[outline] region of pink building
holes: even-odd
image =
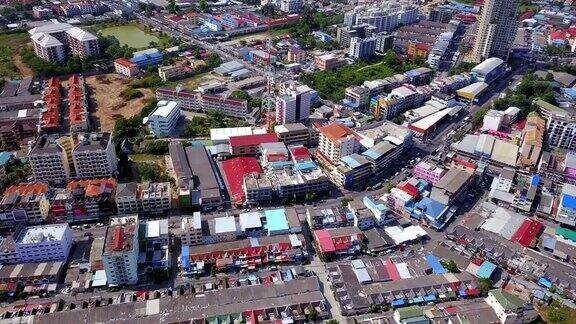
[[[438,167],[422,161],[416,165],[414,170],[416,177],[426,180],[434,184],[444,175],[445,171],[444,169]]]

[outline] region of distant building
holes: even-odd
[[[171,208],[172,192],[170,183],[141,183],[132,182],[128,183],[119,183],[115,195],[115,201],[119,214],[133,214],[137,213],[156,214],[161,214],[170,210]]]
[[[77,56],[83,59],[86,59],[90,57],[96,57],[100,56],[100,51],[97,37],[90,33],[78,27],[74,27],[66,31],[68,38],[68,45],[72,56]]]
[[[327,54],[315,56],[314,61],[315,66],[321,71],[334,69],[342,66],[346,64],[346,62],[343,58],[338,57],[334,54],[330,53],[331,54]]]
[[[134,215],[116,217],[112,218],[106,234],[104,246],[103,261],[104,269],[106,272],[106,276],[109,284],[117,285],[126,284],[132,285],[138,283],[138,267],[139,245],[139,227],[138,216]]]
[[[72,231],[67,224],[56,224],[52,225],[43,225],[27,227],[20,231],[15,240],[16,250],[22,263],[57,261],[66,261],[72,245]]]
[[[361,59],[370,57],[374,55],[376,50],[376,38],[366,38],[362,39],[357,37],[353,37],[350,41],[349,53],[348,53],[350,57],[357,59]]]
[[[139,73],[139,69],[137,64],[130,61],[130,60],[123,58],[119,58],[115,60],[114,61],[115,72],[119,74],[124,75],[128,77],[133,77]]]
[[[168,101],[162,100],[157,103],[156,108],[150,114],[145,121],[154,135],[158,137],[166,137],[174,134],[181,115],[180,103],[176,101]]]
[[[302,0],[279,0],[280,5],[279,6],[279,7],[282,12],[289,13],[299,13],[302,9],[304,1]]]
[[[50,62],[60,62],[64,61],[66,57],[64,44],[54,37],[48,34],[44,33],[36,33],[31,37],[36,55],[45,61]]]
[[[572,151],[576,151],[576,112],[571,108],[561,108],[539,99],[533,102],[533,104],[538,110],[539,114],[547,120],[546,127],[546,144],[552,147],[555,147]]]
[[[445,23],[449,23],[452,18],[454,12],[453,9],[440,6],[434,8],[430,11],[428,20],[435,22]]]
[[[159,50],[155,48],[151,48],[144,50],[138,51],[133,53],[133,57],[129,60],[141,68],[153,65],[158,65],[162,62],[163,58],[163,54]]]
[[[479,24],[474,47],[473,54],[474,59],[479,62],[491,57],[497,57],[505,61],[507,61],[513,43],[517,33],[519,24],[518,17],[518,10],[519,0],[513,0],[502,2],[498,0],[487,0],[484,4]]]
[[[98,178],[111,177],[115,175],[117,171],[118,165],[114,142],[110,133],[93,133],[79,136],[78,141],[73,150],[73,160],[77,178]]]
[[[276,97],[276,123],[279,125],[283,125],[289,123],[293,123],[307,120],[310,114],[311,96],[309,91],[299,91],[299,89],[295,87],[290,87],[287,91],[286,95]]]
[[[162,66],[158,68],[158,73],[161,79],[166,82],[166,81],[182,79],[186,76],[188,72],[185,66],[181,65],[172,65],[168,66]]]
[[[292,46],[288,49],[287,58],[288,62],[298,63],[303,62],[306,58],[306,51],[300,48],[293,46]]]
[[[445,173],[443,177],[439,179],[439,181],[435,183],[431,191],[430,198],[446,205],[451,205],[457,200],[472,182],[473,178],[473,174],[468,171],[456,168],[452,168]]]
[[[311,133],[316,133],[316,131],[311,129],[300,123],[286,123],[282,125],[276,125],[274,130],[277,135],[279,140],[287,145],[303,145],[307,146],[314,141],[314,137],[317,137]]]
[[[506,63],[502,59],[494,57],[486,59],[476,66],[472,68],[471,73],[476,82],[484,82],[488,84],[492,83],[496,80],[503,76],[506,70]]]
[[[97,57],[100,55],[100,51],[97,38],[90,33],[80,28],[64,23],[50,23],[32,29],[28,31],[33,42],[36,55],[46,61],[51,62],[60,62],[64,60],[68,54],[82,58]]]

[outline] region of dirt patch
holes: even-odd
[[[29,77],[33,77],[34,75],[33,71],[25,64],[24,63],[21,58],[20,53],[16,53],[16,54],[12,56],[14,65],[18,68],[19,71],[23,78]]]
[[[115,74],[105,74],[101,75],[91,76],[86,78],[86,84],[90,87],[93,112],[92,112],[94,128],[103,131],[109,132],[113,130],[115,121],[121,116],[128,118],[138,114],[147,101],[154,98],[154,92],[150,89],[139,89],[144,96],[133,100],[125,101],[120,95],[122,91],[126,89],[130,80]]]

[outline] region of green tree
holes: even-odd
[[[155,141],[150,141],[146,142],[145,147],[145,152],[150,154],[157,155],[166,155],[168,152],[169,141],[165,140],[153,140]]]
[[[260,13],[265,16],[269,17],[273,17],[276,15],[276,11],[274,6],[271,4],[266,4],[260,9]]]
[[[478,288],[482,294],[483,295],[487,295],[489,291],[493,288],[493,283],[491,279],[484,278],[480,278],[478,281]]]
[[[208,5],[207,0],[200,0],[199,3],[199,7],[201,12],[207,12],[208,8]]]
[[[174,0],[169,0],[168,2],[168,6],[167,8],[170,13],[174,14],[180,11],[180,9],[176,3],[176,1]]]
[[[441,263],[449,272],[454,273],[460,273],[460,271],[455,261],[453,260],[442,260]]]
[[[218,54],[214,53],[210,53],[206,59],[206,64],[207,68],[212,69],[216,68],[217,67],[222,64],[222,60]]]
[[[241,90],[235,90],[230,94],[230,98],[237,99],[245,100],[249,100],[250,99],[250,95],[245,91]]]
[[[145,16],[147,17],[151,17],[152,15],[152,13],[153,7],[151,3],[147,3],[145,6]]]

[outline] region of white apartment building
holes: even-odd
[[[194,212],[192,217],[183,217],[182,219],[181,228],[182,232],[180,237],[182,246],[190,246],[201,245],[203,242],[202,235],[202,231],[201,216],[200,212]]]
[[[20,262],[24,263],[58,261],[66,261],[68,257],[72,244],[72,231],[67,224],[54,224],[52,225],[45,225],[33,226],[22,229],[15,240],[16,251],[19,256]]]
[[[289,13],[297,13],[301,11],[303,6],[303,0],[280,0],[280,5],[279,7],[282,12]]]
[[[138,65],[125,58],[119,58],[115,60],[114,61],[115,72],[122,75],[129,77],[133,77],[140,72],[139,71]]]
[[[115,201],[117,208],[118,214],[133,214],[137,213],[141,210],[141,206],[139,190],[139,184],[135,182],[130,182],[128,183],[118,183],[115,194]]]
[[[533,104],[538,107],[538,112],[547,120],[546,127],[546,141],[549,146],[565,149],[572,151],[576,150],[576,111],[569,108],[563,108],[553,105],[538,98]]]
[[[333,164],[337,164],[341,157],[347,156],[358,152],[359,148],[360,148],[359,137],[356,133],[346,126],[338,123],[335,123],[319,129],[319,144],[318,151],[322,157],[326,159]]]
[[[191,92],[177,88],[176,90],[164,89],[157,89],[156,94],[156,98],[159,100],[164,100],[177,101],[181,104],[181,109],[187,111],[196,111],[205,112],[213,110],[221,113],[227,116],[242,118],[248,114],[249,110],[247,100],[229,99],[212,95],[205,95],[199,92]]]
[[[310,114],[311,98],[310,91],[300,91],[294,86],[290,86],[286,91],[286,95],[276,97],[276,121],[278,125],[282,125],[307,120]]]
[[[72,56],[77,56],[81,58],[96,57],[100,56],[99,46],[97,37],[90,33],[82,29],[77,27],[72,28],[67,30],[68,44],[69,49]]]
[[[405,3],[397,2],[388,2],[377,5],[369,5],[357,6],[352,10],[345,13],[344,22],[344,26],[350,26],[364,24],[375,26],[375,32],[377,33],[385,31],[389,32],[393,31],[402,25],[407,25],[417,21],[419,13],[418,8],[406,1]]]
[[[43,135],[35,142],[28,156],[32,169],[35,180],[39,182],[62,183],[66,181],[70,176],[71,169],[69,160],[64,148],[59,142],[58,137]]]
[[[110,133],[92,133],[94,134],[79,135],[78,142],[74,148],[72,154],[77,178],[101,178],[115,176],[118,162],[112,137]]]
[[[138,230],[139,226],[137,214],[128,216],[116,217],[111,219],[110,227],[108,227],[104,244],[104,252],[102,258],[105,272],[107,277],[108,283],[117,285],[124,284],[136,284],[138,281],[138,263],[139,249]]]
[[[147,118],[144,122],[147,123],[150,129],[155,136],[161,137],[165,137],[173,134],[177,126],[179,120],[181,116],[180,103],[176,101],[168,101],[162,100],[157,103],[157,106],[151,114]]]
[[[66,57],[64,44],[54,37],[49,34],[43,33],[36,33],[31,37],[36,55],[41,58],[45,61],[50,62],[59,62],[64,61],[65,57]]]

